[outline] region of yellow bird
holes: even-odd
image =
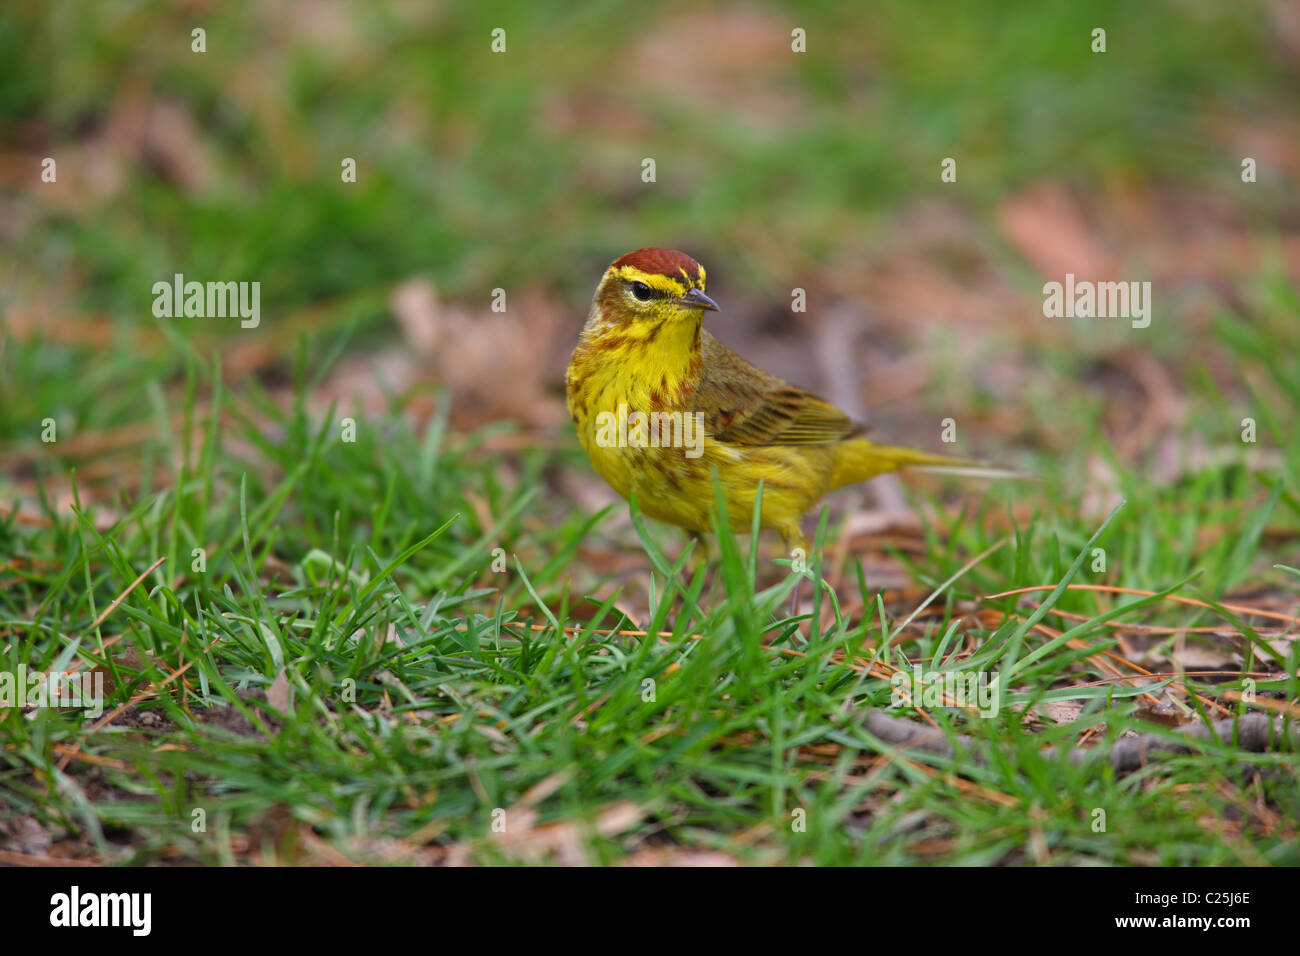
[[[826,401],[745,361],[702,328],[703,313],[719,307],[705,292],[706,270],[691,257],[675,250],[647,248],[628,253],[612,263],[597,286],[588,318],[566,371],[567,405],[580,441],[596,471],[626,500],[634,494],[645,515],[682,527],[697,536],[711,530],[710,507],[715,500],[711,472],[717,469],[733,529],[749,528],[760,481],[763,487],[761,526],[779,531],[788,550],[808,548],[799,522],[828,491],[913,465],[995,475],[981,464],[869,441],[865,428]]]

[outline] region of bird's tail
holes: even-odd
[[[1025,478],[1030,476],[1010,469],[1000,468],[981,461],[954,458],[925,452],[901,446],[878,445],[866,439],[853,439],[840,444],[831,478],[830,489],[838,488],[863,481],[880,474],[906,469],[958,475],[975,478]]]

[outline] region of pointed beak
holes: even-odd
[[[698,288],[693,288],[676,301],[677,304],[691,308],[698,308],[703,310],[720,311],[718,305],[708,296]]]

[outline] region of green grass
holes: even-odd
[[[553,780],[540,819],[577,824],[590,860],[611,863],[648,846],[717,849],[749,862],[917,863],[1060,862],[1243,864],[1298,862],[1293,833],[1243,815],[1259,799],[1288,821],[1299,813],[1294,754],[1247,754],[1219,745],[1117,779],[1103,759],[1081,765],[1041,755],[1095,725],[1101,742],[1142,727],[1134,690],[1096,670],[1094,660],[1030,629],[1030,612],[1009,599],[990,602],[1002,621],[992,628],[957,620],[964,602],[1014,587],[1099,581],[1211,599],[1243,574],[1286,588],[1286,571],[1269,571],[1257,529],[1276,521],[1281,484],[1257,507],[1241,503],[1265,480],[1227,467],[1185,489],[1142,489],[1101,528],[1055,508],[1008,535],[999,514],[1016,491],[995,486],[955,520],[928,509],[930,546],[913,571],[937,595],[920,617],[859,578],[805,622],[786,616],[793,575],[739,538],[721,536],[713,572],[690,574],[659,528],[638,524],[651,565],[654,639],[608,633],[637,626],[612,608],[619,592],[588,581],[574,592],[573,552],[601,515],[546,525],[534,489],[544,469],[574,466],[570,456],[523,455],[517,481],[501,482],[494,457],[450,436],[438,419],[417,433],[399,416],[360,422],[355,443],[341,442],[337,422],[215,392],[240,425],[217,430],[188,406],[187,428],[159,441],[158,458],[181,462],[172,482],[108,523],[95,505],[73,517],[50,509],[47,527],[7,520],[0,543],[17,564],[0,590],[0,629],[11,635],[3,668],[53,669],[71,657],[117,670],[109,707],[163,682],[172,670],[192,661],[183,700],[173,684],[141,705],[162,719],[154,726],[112,724],[92,733],[74,711],[4,712],[3,789],[7,809],[83,839],[106,861],[303,859],[303,825],[356,860],[413,860],[439,851],[401,843],[416,833],[487,863],[520,858],[492,838],[493,810],[516,807],[530,789]],[[1003,677],[1002,712],[986,720],[939,708],[934,719],[984,741],[994,760],[899,759],[861,727],[865,707],[890,707],[891,683],[865,672],[877,660],[905,669],[918,660]],[[1102,648],[1115,644],[1103,621],[1203,624],[1216,616],[1152,601],[1061,590],[1040,619]],[[1085,708],[1078,722],[1029,733],[1022,710],[1050,699],[1075,699]],[[617,833],[595,832],[602,809],[628,801],[639,814]],[[1255,631],[1240,625],[1252,671],[1279,657]],[[1188,557],[1178,547],[1209,525],[1225,530],[1222,544]],[[88,626],[157,557],[167,557],[95,630]],[[282,672],[293,698],[278,714],[262,695]],[[1259,691],[1295,700],[1295,677],[1260,681]],[[464,495],[482,494],[497,522],[484,528]],[[1108,550],[1111,574],[1087,571],[1095,546]],[[220,711],[238,711],[252,723],[234,734]],[[59,767],[68,746],[99,760]],[[852,620],[837,611],[852,596],[869,610]],[[505,572],[491,571],[494,546],[512,554]],[[206,571],[191,571],[191,548],[206,549]],[[191,831],[195,809],[206,812],[206,832]],[[1095,809],[1106,811],[1106,832],[1092,830]],[[1054,617],[1054,610],[1082,612],[1086,623]],[[1294,643],[1279,662],[1295,675]],[[196,371],[192,397],[212,384]],[[129,646],[135,666],[112,662]]]

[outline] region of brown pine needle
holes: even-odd
[[[1300,615],[1287,615],[1245,606],[1220,602],[1218,607],[1240,614],[1266,617],[1290,623],[1294,623]],[[1147,597],[1155,596],[1156,592],[1105,585],[1085,584],[1068,584],[1066,590],[1087,590]],[[1016,589],[985,596],[983,600],[989,600],[1026,593],[1056,590],[1056,585],[1041,585]],[[1166,595],[1164,600],[1215,610],[1215,606],[1197,599],[1174,595]]]
[[[143,572],[105,608],[90,626],[88,631],[95,631],[103,622],[145,578],[165,562],[167,556],[162,556]],[[106,647],[120,640],[123,635],[118,635],[104,642],[102,646]]]
[[[1255,695],[1252,699],[1247,699],[1239,690],[1229,688],[1222,691],[1223,696],[1228,700],[1241,702],[1267,710],[1288,715],[1295,718],[1300,718],[1300,705],[1294,702],[1280,701]]]
[[[160,690],[181,676],[197,662],[198,657],[173,672],[161,682],[137,694],[108,713],[104,715],[86,732],[86,736],[94,734],[123,713],[146,699],[157,695]],[[72,759],[91,759],[81,754],[81,741],[79,741],[71,748],[63,747],[65,753],[59,767],[60,771],[64,770]],[[205,654],[220,640],[219,636],[203,650]]]

